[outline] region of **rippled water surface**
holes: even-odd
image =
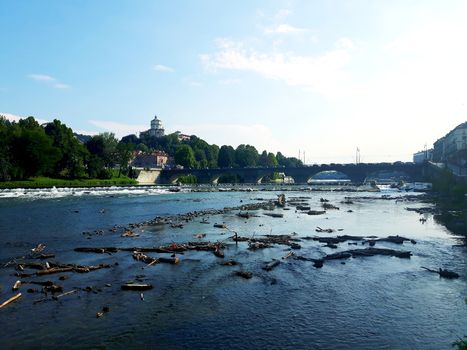
[[[158,216],[258,202],[258,198],[274,199],[279,192],[192,192],[170,193],[154,186],[136,191],[130,189],[70,190],[0,193],[0,280],[2,301],[13,295],[11,287],[18,278],[12,275],[15,268],[3,266],[14,257],[23,256],[39,243],[47,244],[46,252],[55,253],[58,262],[83,264],[118,263],[110,268],[83,274],[70,273],[67,280],[59,282],[57,274],[35,279],[58,281],[66,291],[93,285],[95,292],[80,291],[55,301],[32,303],[45,295],[25,292],[31,285],[21,287],[23,298],[1,310],[0,344],[2,349],[45,348],[249,349],[450,349],[452,341],[467,333],[467,250],[454,246],[460,242],[428,214],[422,216],[404,208],[430,206],[418,201],[377,199],[383,194],[328,192],[286,192],[287,198],[303,196],[312,209],[319,209],[321,196],[341,208],[319,216],[311,216],[291,210],[275,209],[284,215],[283,219],[264,216],[262,209],[256,212],[256,217],[245,219],[236,216],[237,211],[207,218],[210,224],[202,224],[199,217],[180,228],[165,226],[146,226],[136,230],[141,235],[135,238],[121,237],[121,231],[109,231],[113,226],[145,221]],[[384,237],[397,234],[416,240],[417,244],[378,243],[376,247],[413,251],[411,259],[380,256],[329,261],[319,270],[311,262],[280,258],[288,253],[290,247],[278,245],[272,248],[250,251],[244,242],[237,245],[229,239],[231,232],[213,227],[214,222],[225,222],[229,228],[243,236],[296,233],[297,238],[316,235],[331,236],[341,234]],[[188,252],[182,255],[180,265],[159,264],[147,267],[144,263],[133,260],[130,252],[121,252],[110,255],[73,252],[73,248],[80,246],[115,246],[119,247],[150,246],[195,240],[192,234],[205,233],[208,241],[224,240],[226,259],[236,259],[241,266],[224,267],[211,252]],[[356,247],[342,242],[336,250],[312,240],[303,240],[295,254],[313,258]],[[139,275],[155,287],[146,292],[142,301],[139,292],[121,291],[120,284]],[[462,274],[459,280],[444,280],[420,267],[448,268]],[[269,273],[261,269],[264,263],[274,258],[281,259],[281,264]],[[253,278],[248,280],[232,275],[237,270],[253,271]],[[314,232],[317,226],[343,230],[325,234]],[[98,319],[95,314],[108,305],[111,311]],[[346,195],[353,197],[354,204],[340,204]],[[83,231],[103,230],[103,234],[83,235]],[[375,198],[360,199],[362,195]]]

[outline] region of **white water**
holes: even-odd
[[[91,188],[87,187],[71,188],[67,187],[59,188],[54,187],[50,188],[26,189],[22,188],[12,189],[0,189],[0,198],[16,198],[33,199],[56,198],[70,197],[93,196],[132,195],[158,195],[166,193],[169,193],[168,188],[159,186],[131,187],[121,187],[113,186],[111,187],[93,187]]]

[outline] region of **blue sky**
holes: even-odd
[[[356,147],[360,148],[362,162],[410,160],[412,153],[428,146],[467,118],[467,1],[398,0],[378,1],[363,0],[279,1],[16,1],[0,0],[0,45],[0,113],[12,118],[32,115],[42,120],[58,118],[77,131],[92,133],[111,131],[120,136],[147,129],[151,118],[157,113],[169,133],[178,130],[188,134],[195,134],[217,145],[248,143],[255,145],[259,150],[280,151],[290,156],[306,153],[306,163],[354,162]]]

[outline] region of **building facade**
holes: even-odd
[[[452,157],[457,155],[463,152],[467,152],[467,122],[464,122],[456,127],[443,137],[439,139],[434,143],[433,154],[433,161],[438,162],[445,162]]]
[[[157,118],[157,114],[152,121],[151,119],[151,129],[150,127],[149,133],[151,136],[160,137],[164,136],[164,133],[165,131],[162,125],[161,120]]]
[[[163,168],[167,164],[169,157],[165,152],[157,150],[149,153],[144,153],[140,151],[135,152],[134,158],[132,162],[131,161],[131,166],[136,169],[142,169]]]
[[[426,150],[414,153],[413,158],[413,162],[416,163],[422,163],[426,161],[431,161],[433,156],[433,149],[428,149],[430,150]]]

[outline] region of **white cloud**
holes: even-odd
[[[149,125],[137,124],[129,124],[111,121],[95,120],[89,120],[89,123],[103,130],[103,131],[112,132],[119,138],[131,134],[137,134],[142,131],[145,131],[149,129]]]
[[[29,116],[21,116],[9,113],[4,113],[0,112],[0,116],[2,116],[6,119],[12,122],[17,122],[21,119],[24,119],[28,117]],[[49,121],[42,119],[35,118],[36,121],[40,124],[48,123]]]
[[[200,57],[206,68],[214,72],[221,69],[229,70],[250,71],[271,79],[281,80],[292,86],[301,86],[308,90],[326,95],[336,95],[350,79],[350,73],[343,68],[350,62],[351,55],[348,49],[338,48],[316,55],[303,56],[292,53],[264,53],[251,49],[245,49],[243,43],[223,39],[217,41],[219,50],[215,53],[202,55]]]
[[[307,30],[308,29],[295,27],[288,24],[278,24],[280,25],[270,28],[266,28],[264,31],[265,34],[296,34],[303,33],[307,31]]]
[[[152,65],[152,70],[160,72],[173,72],[176,71],[172,68],[168,66],[160,64],[158,64],[153,66]]]
[[[71,86],[67,84],[65,84],[61,82],[57,79],[56,78],[49,75],[43,74],[29,74],[27,77],[35,81],[40,82],[57,89],[67,89],[71,88]]]
[[[53,77],[48,75],[42,74],[31,74],[27,76],[32,80],[48,82],[53,82],[57,80]]]
[[[79,134],[83,135],[87,135],[92,136],[97,135],[100,133],[97,131],[92,131],[80,129],[73,129],[73,132]]]

